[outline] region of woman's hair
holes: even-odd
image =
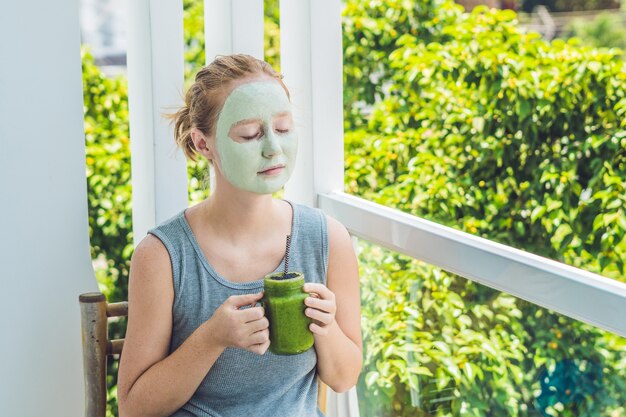
[[[276,79],[283,86],[289,98],[289,92],[282,81],[282,75],[278,74],[269,64],[252,56],[243,54],[217,56],[214,61],[200,70],[196,75],[195,80],[187,92],[184,99],[185,103],[176,113],[167,115],[173,122],[175,127],[174,132],[176,144],[181,147],[188,158],[196,161],[196,151],[191,136],[192,129],[196,128],[208,137],[215,132],[218,117],[225,99],[224,94],[230,83],[252,76],[266,74]]]

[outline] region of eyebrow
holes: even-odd
[[[242,125],[247,124],[255,123],[256,122],[261,122],[262,124],[262,120],[260,119],[256,119],[252,118],[254,119],[249,119],[241,120],[233,124],[232,124],[231,128]]]
[[[232,124],[231,128],[233,128],[242,125],[249,124],[257,122],[262,123],[262,120],[258,118],[249,118],[251,119],[247,119],[241,120]],[[279,117],[290,116],[291,115],[291,111],[284,111],[282,112],[276,113],[276,114],[271,117],[273,118]]]
[[[282,111],[284,112],[280,112],[274,115],[273,118],[286,116],[290,116],[292,112],[290,111]]]

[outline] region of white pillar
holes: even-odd
[[[69,0],[61,3],[44,0],[3,2],[0,13],[0,228],[0,277],[2,284],[2,301],[0,305],[0,357],[2,361],[0,381],[0,415],[16,417],[46,416],[53,417],[80,416],[83,412],[83,387],[80,318],[78,294],[97,289],[89,251],[85,153],[78,0]]]
[[[264,59],[264,4],[263,0],[232,0],[231,11],[232,9],[232,37],[233,53],[243,53],[251,55],[262,60]]]
[[[281,68],[285,82],[291,92],[299,138],[298,160],[293,175],[286,187],[286,199],[312,206],[317,206],[317,195],[343,190],[344,161],[343,142],[343,99],[342,74],[343,68],[341,14],[341,0],[310,0],[294,1],[284,0],[280,2]],[[327,417],[358,417],[359,413],[356,388],[340,395],[328,388]]]
[[[298,159],[295,170],[286,188],[286,197],[291,200],[316,207],[318,194],[343,191],[344,160],[343,147],[343,114],[341,8],[341,0],[307,0],[298,2],[281,1],[281,69],[285,77],[285,82],[292,94],[299,137]]]
[[[182,103],[184,75],[183,36],[183,9],[182,0],[134,0],[129,2],[128,59],[129,101],[132,179],[133,189],[133,224],[135,245],[146,235],[146,231],[188,206],[186,161],[183,151],[176,149],[172,127],[162,114],[174,112]]]
[[[243,53],[251,55],[259,59],[264,59],[264,9],[263,0],[205,0],[204,14],[205,44],[206,65],[210,63],[219,55],[227,55],[235,53]],[[209,165],[211,184],[213,188],[214,173],[213,166]]]
[[[243,53],[251,55],[262,60],[264,56],[264,17],[263,0],[211,0],[205,2],[205,52],[207,63],[213,61],[217,55],[224,55],[236,53]]]

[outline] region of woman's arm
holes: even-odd
[[[172,271],[169,254],[160,240],[149,234],[137,247],[132,257],[129,284],[129,313],[128,324],[118,377],[118,395],[120,416],[165,416],[171,414],[182,406],[191,396],[221,352],[221,348],[211,341],[202,325],[175,353],[168,357],[172,326],[172,308],[174,294],[172,280]]]
[[[329,256],[327,278],[327,288],[320,284],[309,283],[305,284],[305,291],[317,293],[321,298],[308,297],[304,302],[308,307],[305,313],[317,322],[310,325],[314,334],[315,344],[318,360],[317,366],[320,378],[336,392],[344,392],[356,385],[362,366],[362,342],[360,322],[360,300],[358,266],[351,239],[345,227],[333,218],[328,217]]]
[[[172,310],[174,294],[172,280],[172,272],[169,254],[159,239],[149,234],[137,247],[132,257],[129,285],[129,319],[118,378],[118,395],[120,416],[169,416],[189,400],[209,370],[226,347],[235,343],[246,349],[262,354],[268,347],[266,322],[261,307],[239,310],[240,306],[249,305],[259,300],[262,294],[254,294],[229,298],[223,305],[218,308],[212,317],[196,329],[175,352],[168,356],[172,329]]]

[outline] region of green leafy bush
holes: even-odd
[[[426,42],[444,40],[446,37],[442,30],[450,16],[437,7],[446,4],[446,0],[397,0],[393,1],[379,0],[364,2],[350,0],[345,2],[343,14],[344,96],[344,115],[347,131],[364,123],[363,108],[367,108],[384,95],[384,81],[390,79],[393,73],[388,56],[395,48],[396,40],[400,34],[410,33]]]
[[[83,49],[82,57],[84,108],[84,128],[85,132],[88,197],[89,229],[92,256],[96,276],[100,289],[111,303],[127,299],[127,280],[129,269],[129,260],[133,249],[131,200],[130,161],[127,86],[123,78],[107,78],[95,65],[92,55]],[[117,398],[116,393],[117,361],[110,361],[107,378],[108,392],[108,416],[117,416]],[[110,338],[121,338],[125,333],[125,321],[119,321],[110,326]]]
[[[479,8],[469,15],[447,2],[440,7],[431,20],[444,23],[439,36],[428,42],[415,35],[420,29],[402,27],[394,51],[377,59],[388,57],[388,77],[378,80],[379,98],[369,101],[370,110],[346,130],[346,184],[348,191],[431,220],[624,281],[623,261],[626,248],[624,205],[626,138],[626,71],[616,52],[599,51],[559,41],[548,43],[517,28],[514,13]],[[364,415],[412,415],[430,410],[416,405],[410,378],[427,379],[431,375],[453,399],[430,412],[434,415],[475,416],[606,415],[613,410],[624,411],[624,340],[427,266],[416,268],[401,257],[389,254],[381,261],[366,244],[362,258],[366,368],[360,382]],[[553,372],[583,372],[587,363],[606,370],[597,386],[569,387],[569,394],[548,396],[549,387],[541,388],[540,377],[563,378]],[[439,273],[451,297],[441,297],[435,304],[441,309],[427,322],[433,308],[411,300],[411,285],[422,287],[422,298],[426,296]],[[393,323],[408,323],[404,304],[418,310],[426,324],[416,324],[412,335],[389,331]],[[414,369],[404,346],[413,342],[415,352],[439,352],[439,357],[419,355]],[[476,341],[493,343],[493,349],[474,352]],[[475,317],[471,312],[480,307],[493,313]],[[447,320],[444,314],[457,311],[457,320]],[[390,287],[385,302],[379,290]],[[349,1],[345,20],[359,20],[349,15]],[[484,379],[475,384],[479,368]],[[561,366],[573,359],[574,367]],[[496,316],[506,320],[502,323],[494,322]],[[419,21],[427,28],[434,23]],[[400,2],[388,1],[391,8]]]
[[[590,10],[594,10],[615,9],[620,7],[620,0],[524,0],[520,2],[521,4],[521,9],[527,12],[532,12],[534,8],[540,5],[546,6],[550,11],[557,12],[585,11]]]
[[[623,50],[626,49],[626,26],[623,15],[615,14],[602,13],[596,17],[593,21],[582,20],[575,20],[565,28],[565,37],[577,37],[585,44],[589,46],[596,47],[619,48]]]

